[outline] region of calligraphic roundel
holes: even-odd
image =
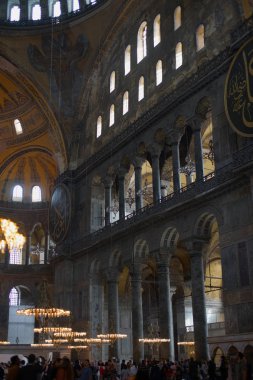
[[[230,66],[226,80],[224,97],[225,109],[226,115],[231,126],[237,133],[246,137],[253,137],[253,38],[251,38],[239,49]]]
[[[68,189],[65,185],[61,184],[56,186],[52,195],[50,207],[50,218],[49,222],[50,234],[51,237],[55,243],[60,243],[65,237],[68,231],[71,217],[71,198],[70,193]]]

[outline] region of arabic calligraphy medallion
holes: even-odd
[[[224,98],[225,109],[226,115],[231,126],[238,134],[247,137],[253,137],[253,38],[251,38],[239,49],[230,66],[226,80]]]
[[[65,237],[68,231],[69,226],[71,217],[71,200],[70,193],[68,189],[65,185],[61,184],[56,186],[52,195],[50,207],[50,218],[49,223],[50,235],[55,243],[60,243]]]

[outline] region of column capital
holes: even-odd
[[[150,152],[152,158],[153,157],[158,157],[159,159],[162,149],[161,145],[157,144],[159,143],[154,143],[148,147],[148,151]]]
[[[113,184],[113,180],[112,177],[107,175],[108,176],[103,177],[101,181],[103,184],[105,188],[111,188]]]
[[[195,116],[189,120],[189,123],[192,129],[193,133],[198,132],[200,131],[202,126],[203,120],[200,116]]]
[[[193,240],[185,241],[184,244],[189,253],[190,257],[200,255],[202,255],[203,251],[204,248],[208,241],[207,240],[207,239],[194,238]]]
[[[108,268],[106,275],[107,282],[110,283],[118,283],[119,281],[119,275],[120,273],[118,269],[116,268]]]
[[[128,169],[124,167],[119,167],[117,171],[118,177],[124,179],[127,173],[128,173]]]
[[[132,162],[134,166],[134,168],[142,168],[142,166],[145,161],[145,159],[141,157],[137,157],[139,156],[135,157],[133,161]]]
[[[180,130],[171,130],[170,132],[169,130],[168,141],[169,145],[178,145],[183,134],[184,133]]]

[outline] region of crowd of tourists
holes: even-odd
[[[239,353],[237,357],[231,358],[228,360],[223,356],[220,364],[218,368],[213,360],[200,362],[195,361],[193,358],[179,362],[175,362],[151,360],[144,360],[138,364],[131,360],[127,361],[123,360],[120,362],[115,359],[109,360],[106,362],[90,362],[87,360],[81,363],[78,359],[73,363],[66,357],[56,359],[54,362],[48,362],[42,357],[36,358],[34,354],[30,354],[26,361],[21,361],[17,355],[11,357],[10,363],[6,364],[1,363],[0,370],[0,380],[184,380],[249,380],[253,380],[252,371],[243,354]]]

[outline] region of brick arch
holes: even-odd
[[[207,209],[203,211],[200,215],[198,215],[194,223],[193,224],[193,235],[202,238],[210,238],[210,231],[212,224],[216,221],[218,225],[219,230],[223,224],[223,216],[221,212],[221,211],[214,207],[208,207]]]
[[[179,239],[179,234],[176,228],[174,227],[168,227],[163,233],[160,242],[160,248],[165,248],[169,250],[175,250]]]
[[[145,259],[148,257],[149,253],[149,247],[147,241],[142,239],[138,239],[135,243],[134,246],[134,258],[139,259]]]

